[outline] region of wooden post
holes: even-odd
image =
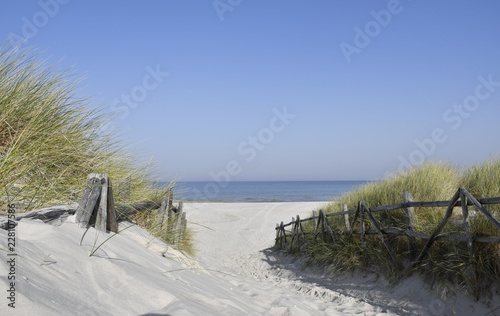
[[[299,215],[297,215],[297,222],[299,226],[300,232],[302,239],[303,243],[305,243],[306,242],[305,237],[305,236],[301,220],[300,219]]]
[[[281,222],[281,227],[280,225],[282,234],[282,240],[284,240],[285,246],[287,242],[286,233],[283,222]]]
[[[364,202],[360,201],[358,203],[358,212],[360,219],[360,230],[361,240],[361,244],[363,248],[366,248],[365,232],[364,213],[363,203]]]
[[[108,193],[108,176],[106,175],[102,175],[101,182],[101,192],[99,201],[98,210],[96,216],[95,228],[98,230],[106,232],[107,222],[107,215]]]
[[[79,202],[78,208],[76,214],[76,222],[80,224],[80,227],[84,228],[88,227],[92,215],[98,206],[98,202],[101,192],[101,178],[94,174],[90,174],[87,178],[87,186]]]
[[[279,240],[280,234],[279,225],[280,224],[276,223],[276,229],[275,227],[276,233],[275,246],[277,249]]]
[[[297,232],[297,248],[300,248],[301,246],[300,240],[302,236],[302,242],[305,242],[304,236],[300,219],[300,216],[298,215],[297,214],[296,219],[295,225]]]
[[[108,182],[107,203],[107,229],[112,232],[117,233],[118,231],[118,226],[116,213],[115,208],[113,192],[111,179],[108,178]]]
[[[322,241],[325,242],[325,218],[324,213],[321,209],[319,212],[319,213],[321,224],[321,233]]]
[[[344,221],[346,228],[346,232],[349,233],[351,232],[351,226],[349,220],[349,214],[344,214]],[[343,212],[348,212],[348,208],[346,204],[342,204],[343,208]]]
[[[411,262],[416,259],[417,253],[417,245],[416,238],[412,236],[408,236],[407,239],[407,243],[410,263]],[[412,207],[405,207],[406,230],[410,231],[414,231],[414,223],[415,217],[414,208]],[[404,202],[412,202],[413,198],[411,193],[407,191],[404,191]]]
[[[293,245],[295,238],[295,219],[296,218],[292,217],[291,228],[291,239],[289,247],[289,251],[292,250]]]
[[[172,201],[170,198],[170,196],[168,192],[167,195],[169,197],[166,201],[166,212],[167,216],[166,221],[166,226],[168,231],[172,231],[175,227],[175,214],[173,211],[173,207],[171,207]]]
[[[170,200],[171,193],[170,191],[172,190],[168,190],[163,200],[162,200],[160,208],[158,210],[158,221],[157,225],[160,226],[164,224],[165,220],[167,220],[167,226],[166,226],[168,229],[168,216],[169,216],[168,212],[170,205],[171,201]]]
[[[87,186],[80,200],[76,213],[76,222],[79,223],[80,227],[86,227],[94,225],[96,229],[106,232],[108,230],[115,232],[117,232],[117,226],[112,187],[108,176],[104,174],[89,174],[87,178]]]
[[[473,240],[472,231],[471,227],[470,222],[469,212],[467,204],[467,197],[462,190],[461,188],[460,190],[460,195],[461,203],[463,218],[463,226],[464,230],[467,240],[467,246],[472,259],[473,255],[474,257],[473,244]]]

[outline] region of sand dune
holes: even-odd
[[[15,281],[16,309],[9,308],[6,296],[0,304],[0,315],[454,315],[500,315],[498,297],[489,306],[472,302],[459,293],[447,292],[448,299],[444,302],[437,293],[432,292],[415,277],[391,289],[372,276],[347,276],[333,280],[323,277],[320,272],[300,269],[300,264],[267,249],[273,245],[275,224],[296,215],[306,216],[323,203],[185,203],[190,226],[195,232],[197,257],[189,258],[165,245],[138,227],[130,227],[106,243],[90,258],[90,251],[109,236],[91,229],[79,246],[84,231],[69,219],[60,226],[53,226],[36,221],[23,219],[16,229],[16,277]],[[7,231],[0,230],[2,270],[0,286],[6,294],[11,282],[7,278]],[[128,223],[122,223],[121,228],[128,227]]]

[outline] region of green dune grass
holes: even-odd
[[[42,63],[37,55],[28,50],[1,48],[0,53],[0,204],[3,208],[9,203],[15,203],[19,212],[29,211],[40,207],[63,203],[77,203],[86,185],[86,176],[91,173],[104,173],[109,175],[114,187],[114,198],[116,204],[146,201],[160,202],[172,184],[166,188],[160,188],[154,180],[151,170],[151,164],[139,165],[130,149],[123,146],[123,142],[117,140],[118,136],[106,132],[104,127],[111,117],[99,109],[91,107],[89,101],[77,96],[78,80],[71,72],[58,72]],[[131,189],[122,190],[125,184]]]
[[[500,243],[474,243],[475,253],[471,256],[466,244],[462,242],[436,241],[430,249],[428,256],[411,271],[410,266],[407,238],[385,235],[395,255],[392,259],[378,235],[366,235],[366,248],[362,247],[359,235],[337,235],[335,244],[322,242],[319,237],[315,240],[310,236],[303,248],[292,251],[297,255],[306,257],[305,264],[324,267],[333,274],[348,272],[371,272],[379,274],[394,283],[407,276],[408,272],[420,274],[433,285],[453,284],[461,287],[477,298],[500,290]],[[477,198],[494,197],[500,196],[500,160],[496,159],[462,170],[452,165],[439,163],[426,164],[409,171],[391,176],[381,181],[367,184],[357,190],[345,194],[327,206],[326,213],[342,212],[342,204],[347,204],[350,210],[355,209],[359,201],[364,201],[368,207],[394,204],[403,202],[405,190],[412,193],[414,201],[425,201],[450,200],[460,187],[464,187]],[[445,208],[415,208],[415,231],[431,234],[441,221],[445,213]],[[474,236],[500,236],[500,230],[472,207],[470,207],[471,223]],[[383,228],[407,229],[404,210],[391,211],[372,213],[377,220]],[[464,234],[462,222],[463,218],[461,208],[455,208],[454,214],[440,234]],[[334,227],[345,228],[343,216],[328,217]],[[500,220],[500,205],[485,206],[496,219]],[[312,232],[314,228],[310,221],[304,224],[305,232]],[[419,253],[427,240],[417,239]],[[369,222],[367,229],[374,227]],[[353,229],[359,229],[358,223]]]

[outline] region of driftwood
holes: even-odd
[[[18,225],[17,222],[23,219],[40,220],[46,223],[58,226],[62,224],[69,215],[74,215],[77,209],[77,205],[57,205],[59,206],[54,206],[40,209],[25,213],[16,214],[15,219],[9,221],[6,215],[4,216],[0,216],[0,229],[8,230],[10,224],[12,228]]]
[[[61,205],[57,206],[49,207],[29,212],[15,215],[17,221],[24,219],[42,220],[44,223],[48,223],[58,225],[62,224],[63,221],[62,218],[67,217],[71,215],[74,215],[78,207],[77,205]]]

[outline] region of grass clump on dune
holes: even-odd
[[[328,205],[326,213],[342,212],[342,204],[346,204],[349,210],[356,209],[358,202],[363,200],[369,208],[384,205],[403,203],[404,191],[412,192],[414,201],[449,201],[460,187],[464,187],[477,198],[494,197],[500,196],[500,160],[491,160],[463,171],[451,165],[445,164],[426,164],[409,171],[394,175],[379,182],[369,183],[354,191],[345,194]],[[298,253],[305,256],[307,264],[325,267],[332,273],[353,272],[357,271],[372,272],[382,275],[390,281],[396,282],[407,275],[410,264],[407,238],[390,235],[385,236],[395,258],[391,257],[378,235],[366,235],[366,247],[362,247],[359,234],[340,234],[345,228],[343,216],[333,216],[328,219],[337,230],[335,243],[325,243],[318,237],[315,241],[310,234],[309,240]],[[457,284],[466,289],[477,298],[482,294],[500,290],[500,243],[474,243],[474,253],[472,257],[465,242],[435,241],[427,256],[414,270],[422,275],[433,284]],[[415,231],[431,235],[443,218],[447,208],[415,208]],[[473,236],[500,236],[500,230],[490,222],[473,207],[469,207],[471,224]],[[371,213],[382,227],[403,230],[407,228],[404,209],[389,211]],[[440,234],[464,235],[462,210],[459,206],[454,211],[453,215]],[[496,219],[500,220],[499,205],[486,206]],[[417,238],[417,251],[420,252],[427,240]],[[313,232],[313,225],[309,222],[303,226],[307,232]],[[374,228],[367,218],[365,222],[367,230]],[[360,230],[359,220],[352,229]]]
[[[115,204],[147,201],[160,202],[169,188],[161,188],[154,182],[148,165],[141,166],[137,164],[129,149],[125,148],[117,141],[115,136],[105,132],[105,126],[109,121],[110,117],[97,109],[92,109],[88,100],[76,96],[77,82],[73,75],[67,72],[57,72],[40,62],[38,56],[27,50],[0,48],[0,204],[3,208],[9,203],[15,203],[18,212],[26,212],[37,208],[56,204],[77,202],[86,186],[86,176],[91,173],[101,173],[108,174],[113,183]]]

